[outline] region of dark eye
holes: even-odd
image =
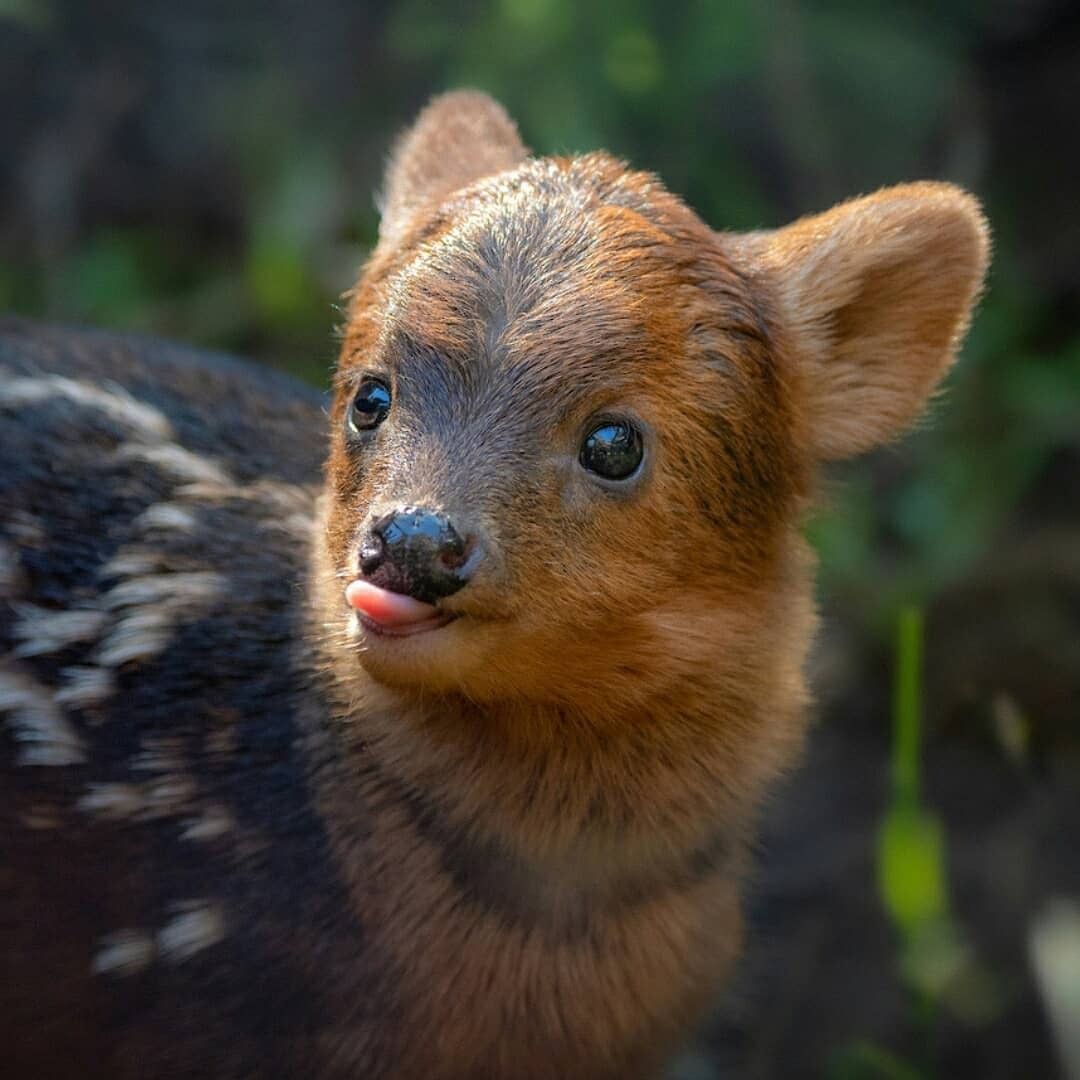
[[[608,420],[599,423],[589,431],[582,444],[579,456],[580,463],[587,470],[607,480],[622,480],[631,476],[640,466],[643,456],[643,443],[639,430],[629,422]]]
[[[373,429],[384,421],[391,407],[391,394],[387,385],[380,380],[373,378],[366,378],[361,383],[349,408],[347,421],[349,429],[356,434]]]

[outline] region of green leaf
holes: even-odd
[[[940,822],[935,816],[900,801],[888,811],[878,835],[878,870],[880,895],[891,920],[906,935],[913,935],[924,924],[945,918],[948,913],[945,836]]]

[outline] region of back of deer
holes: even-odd
[[[974,200],[947,184],[914,184],[885,190],[771,233],[714,233],[654,178],[606,156],[531,159],[501,108],[478,93],[437,98],[398,145],[388,170],[379,243],[351,296],[328,421],[317,396],[267,372],[149,341],[0,323],[0,1030],[10,1076],[630,1077],[655,1075],[716,992],[741,947],[738,891],[757,804],[802,745],[806,699],[802,668],[813,627],[812,560],[799,533],[820,464],[897,437],[914,419],[952,361],[986,269],[986,229]]]

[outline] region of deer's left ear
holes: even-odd
[[[798,383],[812,449],[823,460],[850,456],[896,437],[912,424],[955,357],[981,289],[989,258],[989,230],[976,199],[950,184],[924,182],[888,188],[772,232],[751,234],[736,240],[754,275],[766,275],[784,335],[794,349],[799,370]]]
[[[458,90],[435,97],[422,111],[414,123],[397,142],[387,169],[381,201],[380,241],[394,241],[418,209],[447,197],[457,190],[480,179],[514,167],[526,159],[528,153],[513,122],[502,107],[487,95],[477,91]]]

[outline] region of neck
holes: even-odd
[[[552,743],[539,754],[511,736],[515,722],[555,723],[536,709],[511,715],[445,699],[422,703],[372,685],[361,707],[338,713],[322,736],[333,748],[315,779],[318,803],[355,909],[383,962],[407,1031],[437,1031],[440,1054],[429,1061],[421,1048],[396,1046],[390,1056],[410,1062],[393,1075],[445,1077],[492,1075],[593,1077],[647,1077],[706,1005],[717,978],[731,965],[741,937],[737,889],[743,857],[741,822],[716,812],[716,800],[684,790],[678,797],[661,792],[668,766],[646,765],[640,748],[593,747],[594,757],[583,760]]]
[[[738,855],[740,814],[718,768],[698,751],[693,765],[670,752],[660,757],[647,739],[592,737],[584,720],[557,709],[526,705],[486,707],[451,698],[420,701],[372,686],[362,709],[339,720],[337,733],[355,783],[381,804],[394,803],[426,841],[440,850],[442,867],[464,891],[483,892],[489,906],[545,926],[580,922],[583,912],[619,909],[723,871]],[[642,731],[654,727],[655,717],[637,717]]]

